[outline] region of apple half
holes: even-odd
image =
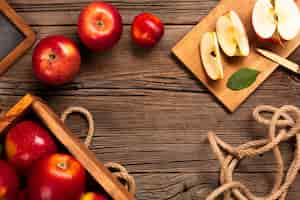
[[[250,52],[249,42],[247,34],[244,26],[240,18],[237,13],[233,11],[229,11],[228,13],[220,17],[219,18],[216,25],[216,30],[220,46],[225,54],[230,57],[237,56],[248,56]]]
[[[202,40],[200,46],[200,52],[203,65],[206,72],[209,77],[213,80],[218,80],[223,78],[223,69],[220,52],[217,36],[218,35],[214,32],[208,32],[203,35]]]
[[[300,28],[300,12],[295,0],[257,0],[254,7],[252,15],[252,22],[255,32],[259,38],[263,40],[280,41],[287,41],[291,40],[296,37],[299,32]]]

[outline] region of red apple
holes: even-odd
[[[148,13],[143,13],[137,16],[136,16],[133,22],[131,30],[131,35],[134,42],[140,46],[146,48],[150,48],[154,46],[155,44],[159,42],[162,37],[164,33],[164,26],[161,20],[157,17],[152,14]]]
[[[81,60],[80,53],[75,43],[70,39],[63,36],[51,36],[41,40],[34,50],[32,59],[33,65],[33,71],[36,77],[41,81],[49,85],[61,85],[69,82],[73,80],[78,73],[80,69]]]
[[[89,192],[87,193],[86,193],[82,195],[80,200],[108,200],[108,199],[105,195],[98,193],[93,192]]]
[[[78,33],[81,40],[84,44],[86,46],[90,49],[94,51],[102,51],[107,50],[111,48],[120,40],[123,29],[122,24],[122,19],[120,14],[118,10],[113,6],[107,3],[101,2],[94,2],[85,7],[80,14],[78,21]]]
[[[23,190],[19,192],[18,199],[19,200],[27,200],[28,198],[27,191],[28,190],[24,189]]]
[[[9,164],[2,160],[0,160],[0,199],[3,200],[17,200],[17,198],[19,190],[19,180],[17,176],[15,171]]]
[[[10,129],[6,137],[5,142],[5,150],[8,161],[16,168],[19,173],[25,174],[35,161],[46,155],[51,154],[57,151],[56,145],[54,141],[46,129],[45,129],[37,123],[32,121],[24,121],[19,123],[14,127]]]
[[[30,175],[28,179],[28,195],[30,200],[79,200],[84,191],[86,182],[86,177],[85,170],[77,160],[71,156],[64,154],[53,154],[38,161],[34,166],[31,171]]]

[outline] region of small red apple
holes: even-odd
[[[53,154],[40,160],[34,165],[28,178],[28,195],[30,200],[79,200],[84,191],[86,182],[86,174],[85,170],[77,160],[71,156],[64,154]]]
[[[155,44],[159,42],[162,37],[164,33],[164,26],[161,20],[157,17],[150,13],[143,13],[137,16],[136,16],[133,22],[131,30],[131,35],[134,42],[140,46],[146,48],[152,48]]]
[[[93,192],[89,192],[87,193],[86,193],[82,195],[80,200],[108,200],[108,199],[105,195],[98,193]]]
[[[80,69],[81,60],[80,53],[75,43],[70,39],[63,36],[51,36],[41,40],[34,50],[32,59],[33,65],[33,71],[36,77],[41,81],[49,85],[61,85],[72,81],[79,71]]]
[[[17,176],[15,171],[9,164],[2,160],[0,160],[0,199],[3,200],[17,200],[19,189],[19,180]]]
[[[10,129],[5,139],[5,150],[8,161],[16,168],[19,173],[26,174],[28,170],[32,165],[35,161],[46,155],[51,154],[57,151],[56,145],[54,141],[46,129],[45,129],[37,123],[32,121],[24,121],[19,123],[14,127]]]
[[[122,24],[122,20],[121,16],[119,12],[115,7],[110,4],[102,2],[93,2],[84,8],[80,14],[78,21],[78,33],[81,40],[84,44],[86,46],[90,49],[96,51],[102,51],[107,50],[111,48],[120,40],[123,29]]]

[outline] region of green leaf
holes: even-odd
[[[250,86],[255,82],[257,77],[260,72],[256,70],[248,68],[243,68],[233,74],[229,79],[227,83],[227,87],[232,90],[238,91],[249,87]]]

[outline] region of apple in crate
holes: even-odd
[[[93,192],[89,192],[87,193],[86,193],[82,195],[80,200],[108,200],[108,199],[105,195],[98,193]]]
[[[200,51],[202,63],[205,70],[210,79],[214,80],[218,80],[223,78],[223,69],[220,52],[217,36],[218,35],[214,32],[206,32],[202,37],[202,39],[200,45]]]
[[[86,174],[85,170],[77,160],[71,156],[66,154],[52,154],[38,161],[32,168],[27,180],[28,194],[30,200],[79,200],[85,189],[86,179]]]
[[[16,124],[16,126],[10,129],[5,139],[5,151],[8,161],[16,168],[18,172],[22,174],[26,174],[29,169],[34,163],[36,161],[42,157],[46,155],[54,153],[57,151],[57,147],[54,141],[50,135],[47,130],[34,121],[27,120]]]
[[[15,171],[9,164],[2,160],[0,160],[0,199],[3,200],[17,200],[19,189],[19,180]]]
[[[123,29],[122,24],[122,20],[121,16],[119,12],[115,7],[110,4],[102,2],[93,2],[86,6],[82,11],[79,16],[78,21],[78,32],[80,39],[85,46],[94,51],[102,51],[110,49],[120,40],[122,33]]]
[[[69,82],[73,80],[78,73],[80,69],[81,59],[79,50],[74,42],[70,39],[63,36],[49,36],[49,37],[42,39],[38,44],[34,50],[32,59],[33,67],[33,71],[36,77],[41,81],[49,85],[61,85]]]
[[[238,15],[235,11],[231,11],[229,12],[223,16],[219,17],[219,18],[216,25],[216,30],[220,46],[225,54],[230,57],[235,56],[248,56],[250,52],[250,50],[248,38],[245,28],[239,16]]]
[[[300,14],[299,9],[295,1],[296,0],[257,0],[254,7],[252,15],[252,22],[255,32],[260,39],[270,41],[276,42],[287,41],[291,40],[296,37],[299,32],[300,28]]]
[[[162,22],[159,18],[154,15],[150,13],[142,13],[135,17],[135,18],[132,25],[131,32],[132,40],[138,45],[145,48],[151,48],[160,41],[164,33],[164,26]]]

